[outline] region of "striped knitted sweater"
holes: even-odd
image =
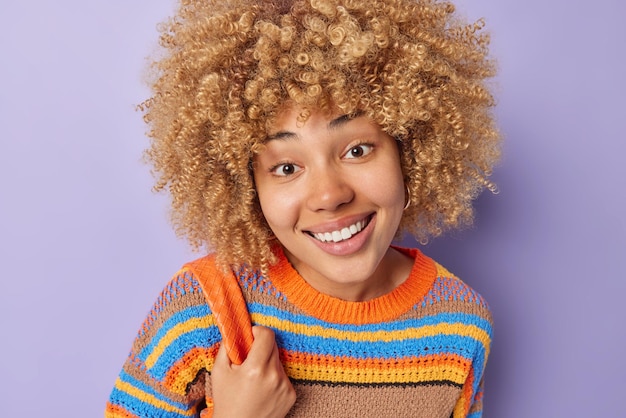
[[[482,379],[490,345],[492,329],[490,311],[481,296],[441,266],[414,249],[399,249],[416,260],[409,278],[389,294],[364,302],[347,302],[317,292],[298,275],[283,255],[266,277],[244,269],[237,275],[253,322],[274,329],[282,361],[297,393],[297,400],[288,417],[482,417]],[[131,352],[116,382],[106,408],[105,417],[198,417],[201,401],[211,393],[210,373],[221,338],[199,284],[191,272],[183,267],[165,288],[139,331]]]

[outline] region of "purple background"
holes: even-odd
[[[195,256],[168,226],[166,198],[152,194],[149,170],[139,160],[147,142],[140,116],[133,107],[149,94],[142,81],[144,58],[156,45],[156,25],[174,8],[169,1],[4,1],[0,7],[0,265],[3,271],[0,298],[0,416],[98,417],[139,326],[162,286],[183,262]],[[502,193],[481,195],[475,228],[434,241],[426,251],[479,290],[490,302],[496,321],[495,338],[487,375],[486,416],[511,418],[623,416],[626,367],[626,220],[626,169],[623,163],[626,75],[626,3],[620,0],[575,1],[555,0],[462,0],[456,4],[471,19],[485,16],[493,36],[492,51],[499,58],[500,73],[497,79],[498,117],[506,139],[505,158],[494,176]]]

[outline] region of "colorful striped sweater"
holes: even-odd
[[[297,400],[288,417],[478,417],[482,416],[482,378],[490,346],[492,329],[490,311],[481,296],[441,266],[414,249],[399,249],[416,259],[408,279],[389,294],[364,302],[347,302],[317,292],[298,275],[283,255],[266,277],[244,269],[237,274],[253,322],[274,329],[282,361],[297,393]],[[221,338],[198,282],[188,269],[182,268],[165,288],[139,331],[131,352],[116,382],[106,408],[105,417],[197,417],[204,397],[211,394],[210,373]]]

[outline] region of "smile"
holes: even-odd
[[[363,230],[368,224],[371,219],[371,216],[367,217],[367,218],[350,225],[339,230],[332,231],[326,232],[315,233],[309,232],[309,234],[319,241],[324,242],[340,242],[349,239]]]

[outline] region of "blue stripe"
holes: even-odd
[[[491,337],[492,327],[490,322],[486,319],[477,315],[465,313],[440,313],[435,315],[398,321],[358,325],[350,324],[338,324],[320,320],[309,316],[299,315],[270,306],[257,303],[253,303],[248,306],[250,313],[255,313],[274,317],[294,323],[309,326],[319,326],[336,330],[356,332],[395,331],[431,325],[438,325],[444,323],[452,324],[457,323],[468,325],[473,325],[483,330]]]
[[[180,418],[189,418],[189,415],[184,415],[174,412],[165,411],[137,398],[115,388],[114,388],[111,395],[110,402],[114,405],[119,405],[135,415],[142,417],[157,417]],[[185,406],[182,410],[189,410],[189,407]]]
[[[167,403],[177,408],[184,410],[188,410],[188,406],[189,405],[173,401],[163,394],[157,391],[152,387],[137,379],[122,370],[119,376],[120,380],[124,382],[128,383],[137,388],[149,394],[154,396],[158,399]]]
[[[290,351],[339,357],[344,356],[361,360],[380,358],[388,360],[399,359],[406,357],[422,357],[431,355],[450,354],[456,354],[472,362],[475,373],[474,392],[477,390],[479,382],[485,363],[485,352],[480,341],[470,337],[453,334],[442,334],[430,337],[426,337],[397,341],[383,342],[379,341],[373,342],[368,341],[358,342],[319,337],[311,337],[279,330],[275,330],[277,345]],[[311,353],[305,349],[315,347],[317,352]]]
[[[288,351],[301,352],[310,352],[311,347],[315,349],[315,355],[344,356],[361,360],[373,358],[394,359],[405,357],[452,353],[471,360],[473,355],[478,352],[482,352],[482,343],[474,338],[452,334],[446,334],[388,342],[378,341],[362,341],[340,340],[335,338],[315,336],[307,336],[275,329],[277,344]]]
[[[181,335],[177,338],[166,348],[150,370],[150,374],[159,380],[164,379],[167,373],[186,353],[195,348],[209,348],[217,342],[221,341],[221,336],[216,326],[212,326],[208,328],[197,328]]]
[[[471,337],[452,334],[442,334],[430,337],[408,339],[402,342],[394,341],[386,343],[379,341],[372,342],[366,341],[356,342],[318,336],[310,337],[282,330],[274,329],[278,345],[290,351],[303,352],[308,347],[315,347],[321,352],[315,353],[336,356],[346,355],[359,359],[378,357],[391,359],[398,357],[398,349],[403,356],[423,356],[437,354],[454,353],[472,361],[476,373],[480,378],[485,362],[485,353],[481,341]],[[492,324],[486,319],[477,315],[465,313],[442,313],[434,315],[400,321],[360,325],[331,323],[307,316],[280,310],[274,307],[255,303],[249,305],[250,312],[274,317],[307,326],[314,325],[341,331],[358,332],[395,331],[432,325],[460,323],[466,325],[473,325],[484,331],[491,337],[492,333]],[[478,378],[474,385],[478,385]]]
[[[203,304],[201,305],[192,306],[174,314],[164,322],[162,326],[153,337],[150,342],[145,346],[137,356],[139,358],[143,361],[145,361],[159,343],[162,338],[174,327],[192,318],[199,318],[211,316],[211,312],[207,304]]]

